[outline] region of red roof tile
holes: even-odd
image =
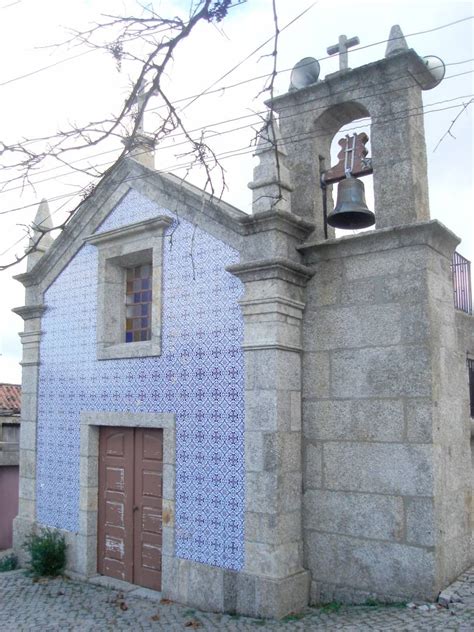
[[[20,413],[21,409],[21,386],[16,384],[8,384],[0,383],[0,413],[10,412],[11,414]]]

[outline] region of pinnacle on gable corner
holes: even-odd
[[[34,247],[34,250],[27,256],[27,269],[29,272],[53,243],[51,232],[53,225],[48,202],[44,197],[39,204],[38,209],[31,227],[32,231],[29,241],[28,248]],[[40,242],[36,243],[40,237]]]
[[[292,189],[289,170],[286,163],[286,152],[281,137],[277,121],[269,115],[259,133],[254,156],[258,157],[259,163],[254,169],[253,180],[248,186],[253,192],[252,212],[257,213],[269,210],[291,211],[291,205],[290,194]]]
[[[406,40],[402,31],[399,25],[393,25],[391,28],[386,48],[385,57],[388,57],[401,52],[408,50],[408,46]]]

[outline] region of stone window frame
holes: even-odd
[[[90,412],[82,411],[80,419],[80,465],[79,482],[80,486],[79,529],[77,536],[76,557],[74,567],[80,576],[87,577],[97,575],[98,538],[98,519],[99,437],[100,427],[122,427],[163,429],[163,479],[162,512],[162,591],[167,589],[170,578],[165,570],[169,569],[175,554],[175,477],[176,462],[175,458],[176,448],[175,415],[171,413]]]
[[[163,245],[164,230],[173,222],[167,215],[154,218],[89,236],[84,241],[97,247],[99,255],[97,289],[97,360],[159,356],[161,353],[162,275]],[[126,269],[146,263],[152,263],[152,307],[151,340],[135,342],[125,342],[125,317]]]

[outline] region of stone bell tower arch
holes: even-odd
[[[371,132],[372,160],[374,171],[374,185],[376,229],[429,220],[429,208],[426,151],[423,118],[422,91],[434,87],[435,79],[417,53],[400,44],[394,49],[389,43],[385,58],[352,70],[346,68],[327,76],[324,80],[272,99],[272,107],[278,113],[281,133],[288,155],[288,163],[294,188],[292,199],[293,212],[316,224],[315,238],[323,237],[323,215],[320,191],[320,172],[330,167],[330,148],[333,137],[341,127],[357,119],[368,116],[372,118]]]

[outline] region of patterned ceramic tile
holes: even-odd
[[[96,361],[96,311],[97,255],[94,245],[84,246],[46,292],[45,301],[47,306],[42,325],[38,428],[38,519],[42,523],[72,531],[78,530],[79,476],[79,418],[81,410],[147,412],[174,412],[176,416],[177,444],[176,461],[176,552],[178,556],[232,569],[242,568],[243,559],[244,451],[243,429],[244,417],[243,354],[241,348],[243,324],[237,302],[242,292],[241,282],[224,270],[226,266],[238,261],[238,254],[228,246],[181,219],[169,228],[165,237],[163,279],[163,340],[161,357]],[[132,189],[101,226],[100,232],[164,214],[173,216]]]

